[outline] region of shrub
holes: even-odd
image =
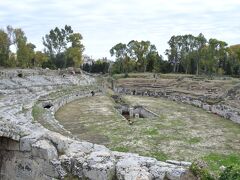
[[[238,166],[230,166],[226,168],[220,175],[219,180],[240,180],[240,167]]]
[[[209,173],[207,164],[205,162],[201,161],[196,161],[194,162],[193,162],[191,166],[190,165],[189,169],[197,179],[206,180],[215,180],[215,178]]]

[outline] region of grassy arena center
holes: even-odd
[[[223,164],[228,165],[240,163],[240,140],[240,126],[237,124],[211,113],[209,113],[199,108],[189,105],[160,98],[136,96],[124,96],[123,98],[129,105],[141,105],[146,108],[157,114],[159,117],[143,118],[135,118],[131,126],[124,117],[114,108],[115,104],[114,100],[110,97],[106,95],[99,95],[85,98],[72,102],[59,109],[55,115],[56,119],[68,130],[75,136],[82,140],[105,145],[112,150],[137,153],[141,155],[154,157],[160,160],[174,159],[175,160],[193,161],[196,159],[203,159],[209,163],[212,171],[219,171],[219,166]]]

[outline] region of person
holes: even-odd
[[[136,90],[133,90],[133,95],[137,94],[136,93]]]
[[[93,91],[91,91],[92,96],[96,95],[95,94],[95,92]]]

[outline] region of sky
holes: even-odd
[[[49,33],[50,30],[56,27],[62,28],[66,25],[71,25],[74,31],[82,34],[85,48],[84,54],[91,56],[96,59],[103,57],[111,58],[109,51],[114,45],[121,42],[126,43],[132,40],[148,40],[155,44],[160,54],[164,55],[164,51],[168,48],[168,41],[172,35],[179,35],[190,34],[197,35],[202,32],[207,39],[214,38],[225,41],[230,45],[236,44],[240,44],[240,0],[104,0],[11,0],[0,0],[0,28],[6,28],[7,24],[17,28],[22,28],[26,34],[28,41],[36,45],[38,50],[43,50],[42,37]]]

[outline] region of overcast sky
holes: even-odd
[[[66,24],[73,27],[74,32],[80,32],[84,39],[83,43],[85,46],[85,53],[95,58],[106,57],[110,57],[109,49],[119,42],[127,43],[131,40],[149,40],[157,46],[159,53],[163,55],[166,48],[168,48],[167,42],[172,35],[177,35],[190,34],[197,35],[202,32],[206,38],[215,38],[226,41],[230,45],[240,43],[240,0],[104,0],[11,0],[0,0],[0,27],[4,29],[7,25],[11,25],[15,28],[22,28],[25,32],[29,41],[36,45],[38,50],[43,50],[42,37],[55,27],[62,27]]]

